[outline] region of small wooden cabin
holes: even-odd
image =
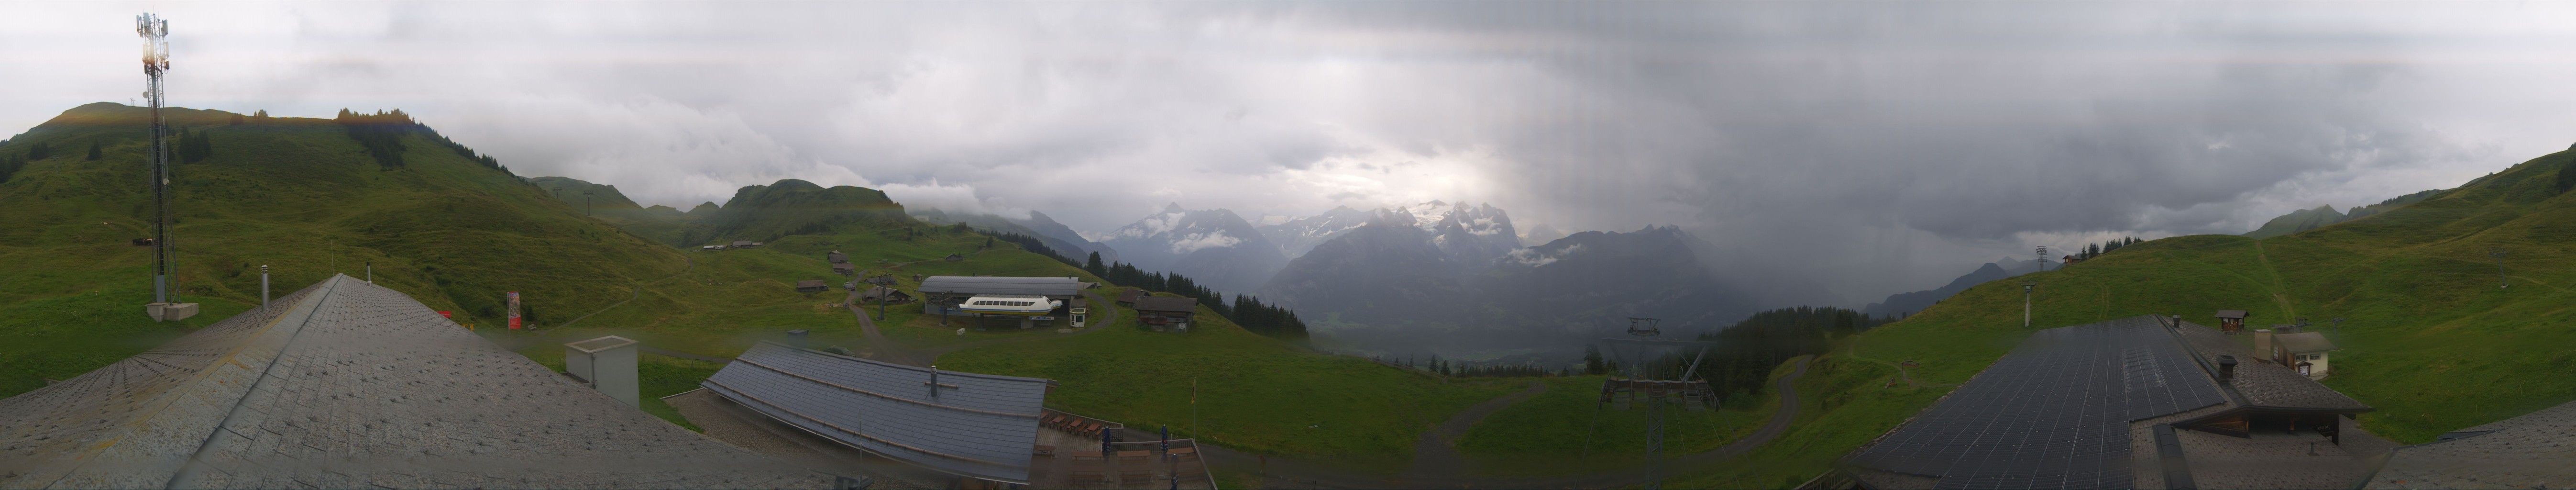
[[[825,281],[821,280],[803,280],[796,283],[796,290],[801,293],[814,293],[828,291],[829,287]]]
[[[1187,331],[1197,304],[1196,300],[1190,298],[1147,296],[1134,301],[1134,308],[1137,312],[1140,322],[1152,327],[1154,331]]]
[[[2218,320],[2220,330],[2232,335],[2243,331],[2244,322],[2249,313],[2245,310],[2218,310],[2215,315]]]

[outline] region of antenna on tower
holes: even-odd
[[[168,279],[173,255],[170,231],[171,202],[169,157],[167,124],[161,112],[165,102],[162,84],[164,72],[169,68],[168,23],[149,12],[136,17],[136,33],[145,40],[141,61],[148,80],[147,90],[142,94],[151,109],[150,134],[152,142],[149,157],[149,177],[156,208],[154,247],[154,303],[147,305],[147,311],[158,321],[171,321],[185,318],[195,313],[195,304],[177,302]]]

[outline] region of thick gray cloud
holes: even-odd
[[[1757,281],[1817,285],[1830,292],[1782,293],[1781,301],[1855,302],[1938,283],[1987,259],[2118,236],[2241,232],[2292,208],[2357,205],[2426,188],[2448,186],[2576,141],[2576,33],[2576,4],[2044,3],[1099,3],[987,4],[715,3],[0,3],[0,127],[25,128],[81,102],[128,100],[140,87],[130,15],[154,7],[173,21],[172,100],[186,106],[322,117],[340,108],[401,108],[527,175],[565,175],[618,185],[642,202],[686,206],[780,178],[881,187],[910,204],[1007,213],[1038,209],[1083,230],[1109,230],[1171,202],[1262,217],[1440,199],[1494,202],[1531,229],[1626,229],[1675,222],[1711,241],[1719,268]]]

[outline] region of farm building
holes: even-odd
[[[990,315],[961,308],[976,296],[1023,296],[1038,297],[1060,303],[1052,311],[1034,315],[999,315],[1020,318],[1018,325],[1023,328],[1036,327],[1040,321],[1052,325],[1063,320],[1066,306],[1074,302],[1086,284],[1073,277],[938,276],[930,276],[922,279],[918,290],[925,304],[924,312],[936,315],[982,318]]]
[[[1134,302],[1134,308],[1137,312],[1140,322],[1150,326],[1156,331],[1187,331],[1197,305],[1196,300],[1189,298],[1153,296],[1145,296]]]
[[[2298,332],[2273,335],[2270,342],[2273,351],[2270,357],[2275,364],[2291,367],[2302,375],[2320,379],[2326,376],[2328,366],[2327,353],[2338,348],[2320,332]]]
[[[952,253],[943,258],[944,261],[952,262],[956,262],[965,260],[964,255]]]
[[[729,247],[735,249],[742,249],[758,247],[765,244],[757,242],[742,240],[738,240],[730,243]]]
[[[882,286],[872,286],[860,294],[860,298],[864,300],[883,300],[890,303],[900,303],[912,301],[912,296],[899,290]]]
[[[1115,302],[1122,306],[1134,306],[1138,299],[1147,297],[1148,293],[1140,289],[1134,288],[1128,288],[1119,293],[1115,298]]]
[[[2214,328],[2151,315],[2039,331],[1921,414],[1843,459],[1832,486],[1879,488],[2355,488],[2371,479],[2373,458],[2386,454],[2384,447],[2342,437],[2356,415],[2373,409],[2280,365],[2239,361],[2262,357]]]
[[[821,280],[803,280],[796,283],[796,290],[801,293],[812,293],[828,291],[829,287],[825,281]]]
[[[845,263],[834,263],[830,265],[835,274],[846,276],[853,276],[857,274],[854,264]]]
[[[834,251],[827,253],[827,261],[831,263],[848,263],[850,262],[846,254],[839,251]]]

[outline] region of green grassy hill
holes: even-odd
[[[2576,378],[2563,375],[2576,356],[2576,303],[2576,196],[2561,192],[2558,175],[2576,159],[2575,150],[2543,156],[2409,205],[2305,232],[2263,239],[2214,235],[2175,237],[2128,246],[2075,266],[2020,277],[2036,281],[2034,330],[2143,314],[2176,314],[2205,325],[2217,309],[2247,309],[2256,328],[2306,317],[2341,348],[2324,383],[2379,409],[2359,419],[2373,433],[2408,443],[2426,442],[2443,432],[2498,420],[2576,399]],[[1821,360],[1801,386],[1817,400],[1816,412],[1780,440],[1735,464],[1706,470],[1680,483],[1696,486],[1788,486],[1817,475],[1838,458],[1935,402],[1952,384],[1964,382],[2023,339],[2020,288],[2012,280],[1981,284],[1902,321],[1858,334]],[[1925,388],[1896,382],[1895,361],[1920,361],[1910,372]],[[2504,289],[2491,250],[2506,250]],[[2345,318],[2338,329],[2328,318]]]
[[[620,333],[683,356],[726,357],[789,329],[808,329],[817,344],[874,350],[842,303],[846,292],[798,293],[796,280],[848,281],[831,273],[823,254],[843,250],[863,271],[896,273],[901,290],[917,286],[914,275],[1072,276],[1099,282],[1081,269],[959,227],[922,225],[875,190],[789,181],[747,188],[720,210],[704,206],[676,218],[649,208],[585,218],[572,182],[533,183],[415,123],[373,126],[356,138],[342,120],[306,118],[242,118],[220,111],[168,109],[169,120],[209,139],[212,157],[175,168],[177,279],[182,299],[203,303],[204,313],[185,322],[149,323],[140,309],[150,299],[149,250],[127,242],[150,234],[152,210],[145,181],[145,109],[106,103],[81,106],[0,145],[0,158],[24,157],[37,143],[53,148],[0,183],[0,271],[0,396],[14,395],[109,364],[256,305],[259,264],[272,265],[276,292],[289,292],[336,273],[361,275],[372,263],[376,282],[406,293],[538,361],[560,367],[561,341]],[[1420,432],[1468,405],[1517,389],[1518,381],[1446,381],[1249,333],[1203,310],[1199,333],[1157,334],[1134,329],[1132,311],[1095,333],[1059,338],[1052,332],[955,332],[911,306],[888,309],[886,338],[914,349],[990,340],[1013,341],[959,350],[942,359],[945,368],[1053,377],[1062,383],[1053,406],[1136,425],[1163,424],[1247,451],[1295,456],[1388,473],[1404,465]],[[691,389],[720,364],[650,354],[641,361],[647,410],[686,426],[677,413],[652,398]],[[522,291],[532,333],[502,330],[504,291]],[[768,241],[764,248],[703,253],[671,246],[718,238]],[[1200,380],[1198,425],[1188,425],[1190,379]],[[85,158],[93,141],[102,147],[101,159]]]
[[[183,324],[149,323],[138,308],[150,299],[149,249],[129,245],[129,239],[151,236],[153,214],[146,179],[146,109],[100,102],[75,108],[0,145],[0,156],[24,156],[37,143],[55,148],[50,158],[35,159],[0,184],[0,258],[0,346],[0,395],[14,394],[89,370],[258,303],[258,265],[271,265],[277,292],[292,291],[338,272],[360,275],[373,263],[376,281],[411,294],[434,308],[456,311],[460,321],[493,324],[502,319],[504,291],[521,291],[536,323],[552,321],[624,299],[626,284],[670,275],[684,267],[679,252],[589,219],[505,171],[470,158],[425,127],[409,126],[402,135],[404,167],[384,167],[333,119],[246,118],[219,111],[166,109],[170,123],[205,135],[214,150],[211,157],[173,169],[177,291],[182,299],[204,303],[205,313]],[[85,158],[93,141],[102,147],[101,159]]]

